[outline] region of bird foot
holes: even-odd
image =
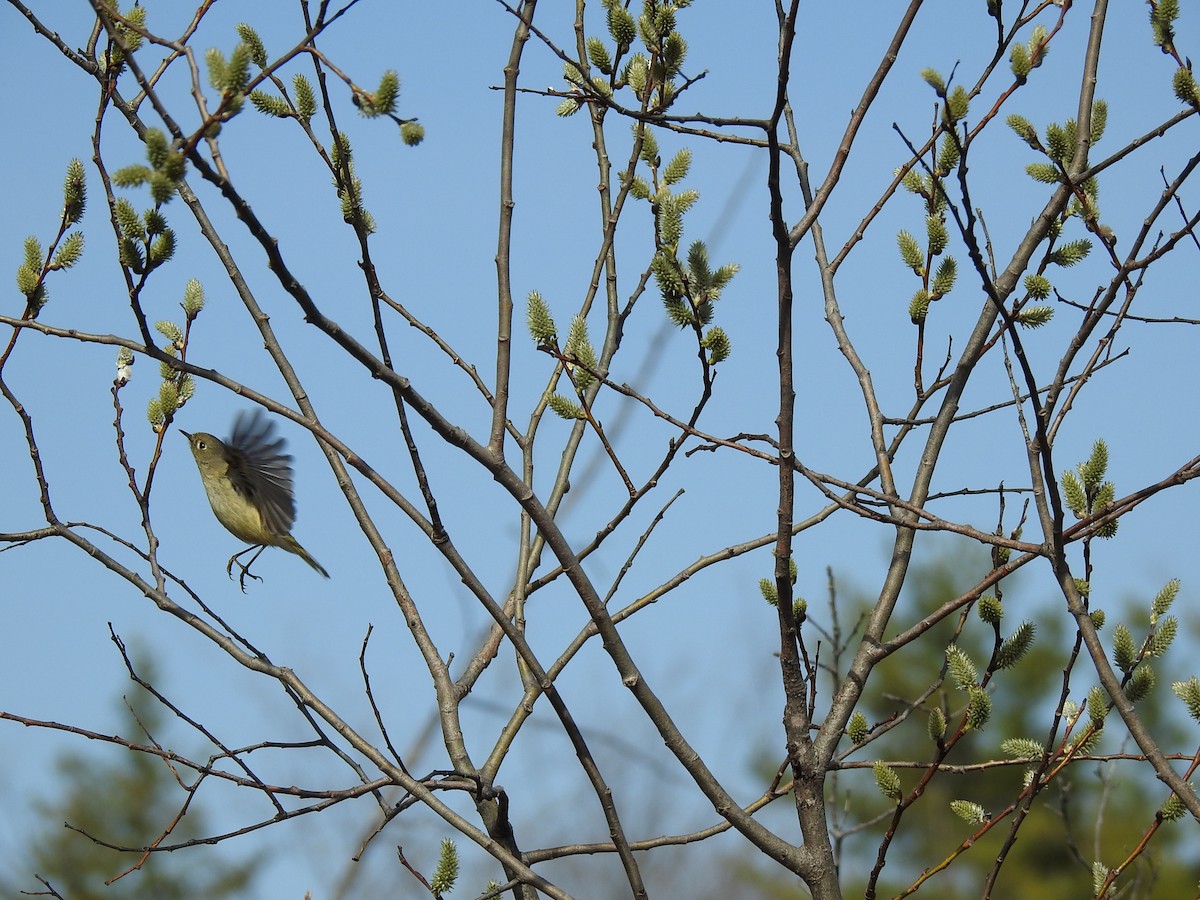
[[[265,548],[265,544],[247,548],[232,556],[227,563],[227,576],[232,580],[232,569],[236,565],[240,571],[238,582],[242,592],[246,593],[246,578],[262,582],[262,578],[250,572],[250,568]],[[240,557],[251,551],[256,551],[247,564],[242,564]]]

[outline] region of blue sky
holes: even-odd
[[[492,379],[501,73],[514,22],[499,3],[466,3],[457,17],[440,4],[362,2],[321,40],[322,50],[367,88],[389,67],[401,76],[400,116],[419,116],[428,136],[420,148],[403,147],[391,124],[357,117],[343,92],[334,91],[378,229],[372,249],[387,289]],[[370,658],[401,745],[416,745],[426,723],[427,676],[317,446],[296,426],[281,424],[296,458],[299,539],[333,574],[327,583],[290,555],[269,551],[255,567],[267,580],[243,596],[224,577],[223,562],[239,545],[211,518],[184,438],[172,434],[157,472],[153,508],[163,561],[273,657],[343,704],[353,725],[371,728],[356,662],[368,622],[376,627]],[[105,623],[153,655],[169,696],[233,744],[306,736],[273,687],[228,664],[219,653],[65,543],[39,543],[0,554],[0,709],[107,731],[120,720],[113,698],[128,685]],[[625,633],[697,744],[747,800],[756,787],[748,762],[757,750],[779,747],[774,618],[754,586],[773,564],[761,550],[711,570],[630,622]],[[717,314],[735,347],[701,427],[715,435],[773,431],[775,389],[773,249],[766,214],[764,161],[741,148],[661,135],[664,158],[685,144],[696,154],[688,184],[702,192],[685,234],[708,241],[713,261],[741,264]],[[4,374],[34,417],[59,515],[137,535],[138,518],[112,446],[114,349],[24,335]],[[1118,496],[1163,477],[1195,453],[1197,357],[1188,328],[1130,324],[1117,340],[1133,353],[1094,378],[1058,439],[1060,468],[1084,459],[1098,436],[1107,439]],[[352,233],[342,225],[328,177],[294,128],[248,111],[225,128],[221,148],[234,179],[277,237],[290,265],[328,315],[367,342],[371,325]],[[540,290],[564,329],[585,291],[597,245],[596,170],[585,118],[555,118],[555,99],[519,98],[513,274],[515,299]],[[97,91],[8,7],[0,15],[0,66],[10,90],[0,272],[15,273],[25,236],[53,234],[68,160],[89,160]],[[979,1],[972,15],[949,0],[926,3],[822,220],[828,246],[839,249],[907,156],[893,123],[919,143],[935,114],[935,99],[918,74],[927,65],[973,84],[995,27]],[[676,487],[687,487],[621,589],[626,603],[702,555],[772,530],[775,469],[723,453],[689,456],[639,509],[622,540],[589,562],[592,576],[605,585]],[[208,187],[193,179],[294,361],[323,423],[416,498],[384,389],[347,366],[297,310]],[[803,150],[818,181],[899,14],[886,4],[808,4],[792,79]],[[889,414],[900,415],[911,403],[913,330],[906,308],[916,283],[894,249],[897,229],[919,230],[924,212],[913,196],[890,203],[837,277],[843,312]],[[860,395],[824,321],[810,242],[796,252],[799,457],[812,468],[855,480],[871,465]],[[688,71],[707,70],[676,111],[765,117],[773,97],[773,6],[700,2],[679,17],[690,46]],[[213,255],[179,202],[167,207],[180,250],[150,285],[151,318],[174,318],[188,278],[204,282],[209,304],[197,322],[189,357],[285,402],[290,399]],[[1174,576],[1192,593],[1195,489],[1189,485],[1142,506],[1096,554],[1108,606],[1151,595]],[[418,423],[416,432],[453,536],[500,598],[510,582],[517,520],[495,483]],[[1109,128],[1095,159],[1174,113],[1170,59],[1150,51],[1144,4],[1116,4],[1097,93],[1109,102]],[[367,487],[364,493],[443,652],[468,655],[487,618],[411,526]],[[80,266],[53,279],[42,322],[102,333],[135,334],[112,252],[99,183],[89,165],[88,247]],[[644,751],[644,765],[627,782],[688,787],[594,646],[585,651],[560,682],[565,696],[589,710],[589,731],[602,743]],[[369,818],[363,804],[255,838],[281,856],[263,896],[324,895]],[[976,195],[1003,262],[1048,191],[1020,173],[1034,154],[997,121],[972,157]],[[696,380],[694,351],[647,296],[612,373],[677,411],[689,411]],[[876,592],[890,533],[844,516],[798,538],[799,593],[817,602],[831,565],[848,591]],[[53,789],[52,754],[81,742],[11,725],[0,729],[0,795],[14,799],[0,819],[0,855],[9,869],[29,826],[27,798]],[[934,490],[1029,483],[1019,436],[1009,411],[963,427],[948,445]],[[1196,149],[1192,121],[1101,179],[1101,212],[1120,237],[1135,231],[1168,174]],[[485,435],[489,411],[463,375],[414,330],[397,323],[391,332],[398,369],[477,437]],[[1088,16],[1076,9],[1045,64],[1006,108],[1042,125],[1072,116]],[[301,20],[290,4],[228,3],[214,7],[194,45],[231,50],[240,20],[257,27],[272,54],[296,43]],[[41,522],[17,417],[0,407],[0,463],[10,475],[0,510],[0,532],[34,528]],[[567,505],[567,534],[583,542],[622,500],[620,483],[590,443]],[[561,771],[562,733],[549,716],[517,745],[510,782],[537,772],[552,795],[580,797],[578,768]],[[1195,316],[1194,246],[1152,271],[1138,302],[1144,316]],[[598,409],[630,467],[643,474],[672,435],[638,410],[623,422],[618,400],[606,396]],[[587,621],[579,602],[561,584],[543,592],[531,614],[531,639],[549,657]],[[945,355],[947,334],[974,320],[982,300],[960,252],[960,287],[936,308],[927,337],[928,359]],[[154,441],[141,411],[157,386],[156,367],[143,359],[123,397],[129,446],[140,476]],[[523,428],[551,370],[522,329],[516,333],[513,421]],[[482,681],[469,707],[481,752],[506,713],[514,678],[507,662]],[[203,383],[176,424],[224,435],[243,400]],[[650,234],[650,213],[639,204],[620,237],[622,296],[635,285]],[[1047,377],[1076,318],[1061,306],[1054,324],[1027,336],[1033,364]],[[561,64],[533,39],[521,65],[526,87],[561,86]],[[1094,258],[1055,281],[1063,293],[1085,302],[1108,273]],[[42,3],[38,13],[74,47],[91,28],[85,14]],[[994,358],[963,401],[978,407],[1006,399],[1007,381]],[[142,161],[142,150],[114,117],[105,127],[108,166]],[[982,528],[995,527],[994,505],[956,502],[941,508]],[[537,24],[559,40],[572,40],[562,5],[544,5]],[[708,824],[712,812],[694,803],[657,827],[671,831]],[[549,479],[564,424],[544,424],[540,476]],[[180,31],[184,11],[150,5],[149,27],[166,35]],[[1028,610],[1055,597],[1043,571],[1022,581]],[[729,706],[747,703],[767,710],[744,729],[730,728]],[[217,821],[262,814],[262,805],[233,798]],[[414,772],[438,766],[436,739],[409,761]],[[299,759],[273,777],[311,778],[321,768]],[[409,838],[386,836],[367,863],[390,872],[385,848]],[[614,162],[627,153],[628,128],[610,127]],[[801,485],[798,515],[820,508],[820,495]],[[1000,76],[970,115],[978,117],[1008,81]],[[732,652],[744,662],[731,669],[697,664]],[[413,831],[429,842],[443,833],[428,816]],[[922,556],[954,546],[939,538],[921,543]],[[183,749],[200,742],[181,728],[170,737]],[[5,315],[23,308],[10,280]],[[896,465],[907,479],[918,443]],[[185,85],[178,77],[164,90],[178,102]]]

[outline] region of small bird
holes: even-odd
[[[327,579],[329,574],[290,534],[296,516],[292,482],[291,456],[283,453],[284,438],[271,439],[274,426],[258,409],[251,413],[239,412],[235,419],[231,435],[224,443],[209,433],[180,431],[188,440],[212,509],[218,521],[236,537],[252,545],[229,559],[226,573],[231,577],[235,561],[242,571],[239,581],[244,592],[246,576],[260,580],[248,570],[266,546],[278,547],[297,555]],[[257,549],[249,563],[243,565],[238,557]]]

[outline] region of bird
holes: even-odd
[[[238,412],[230,435],[224,442],[209,433],[180,431],[188,440],[209,501],[217,520],[235,536],[252,545],[231,557],[226,566],[230,579],[235,562],[241,570],[239,582],[244,593],[246,577],[262,580],[249,572],[250,567],[267,546],[278,547],[297,555],[327,579],[329,572],[290,534],[296,517],[292,478],[291,456],[282,452],[285,446],[283,437],[271,439],[275,424],[256,409],[252,413]],[[253,550],[257,551],[245,565],[238,558]]]

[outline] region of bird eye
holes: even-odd
[[[202,450],[206,449],[206,443],[202,440],[198,440],[196,443],[197,448]]]

